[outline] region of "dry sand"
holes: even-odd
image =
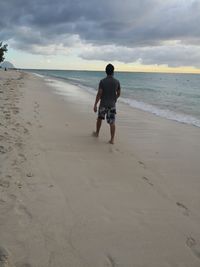
[[[122,104],[118,105],[116,145],[109,145],[109,128],[104,124],[99,139],[91,136],[94,126],[96,115],[92,113],[93,98],[87,93],[79,97],[69,93],[76,87],[65,84],[69,91],[65,98],[56,93],[52,86],[45,83],[44,79],[30,74],[14,71],[0,71],[0,267],[101,267],[105,266],[138,267],[200,267],[200,129],[159,118],[144,112],[132,109]]]

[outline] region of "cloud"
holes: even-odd
[[[194,0],[117,0],[113,1],[105,0],[59,0],[55,1],[51,0],[36,0],[32,1],[24,0],[1,0],[0,5],[0,40],[6,41],[15,48],[38,54],[50,54],[67,53],[75,47],[80,47],[80,57],[87,59],[91,59],[107,60],[107,58],[124,62],[132,62],[137,61],[139,57],[144,64],[167,64],[171,66],[194,65],[198,67],[200,35],[200,15],[200,0]]]
[[[187,46],[180,44],[172,45],[146,47],[137,47],[133,48],[120,46],[110,45],[102,46],[100,50],[98,46],[92,46],[88,49],[84,49],[79,55],[84,59],[91,60],[118,61],[126,63],[132,63],[136,62],[147,65],[168,65],[169,67],[188,66],[193,66],[200,67],[200,47],[192,45]]]

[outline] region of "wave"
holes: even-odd
[[[176,121],[182,123],[192,125],[198,127],[200,127],[200,120],[192,116],[185,114],[176,113],[176,112],[166,109],[161,109],[155,106],[145,103],[141,101],[137,101],[132,99],[125,98],[121,98],[120,101],[134,108],[135,108],[151,113],[160,117],[166,118],[170,120]]]
[[[44,78],[45,76],[37,73],[33,73],[33,75],[38,76],[36,77]]]

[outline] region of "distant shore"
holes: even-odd
[[[27,266],[36,267],[65,266],[76,267],[118,266],[151,267],[180,266],[200,267],[200,208],[200,184],[199,180],[200,170],[200,129],[195,127],[160,118],[148,113],[131,108],[122,103],[118,103],[116,144],[112,145],[108,144],[109,136],[109,127],[104,123],[99,139],[90,136],[94,129],[96,117],[92,110],[94,98],[89,93],[80,91],[76,86],[59,81],[46,81],[41,77],[21,71],[10,70],[6,72],[0,71],[0,233],[0,267],[23,267]],[[58,90],[66,90],[65,95]]]

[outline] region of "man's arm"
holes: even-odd
[[[119,98],[121,93],[120,89],[118,90],[117,91],[117,95],[116,93],[117,99]]]
[[[116,92],[116,96],[117,98],[118,99],[121,93],[121,87],[119,82],[118,88]]]
[[[93,109],[96,114],[97,111],[97,105],[100,99],[101,99],[102,94],[102,90],[100,87],[97,93],[96,98],[94,105],[94,108]]]

